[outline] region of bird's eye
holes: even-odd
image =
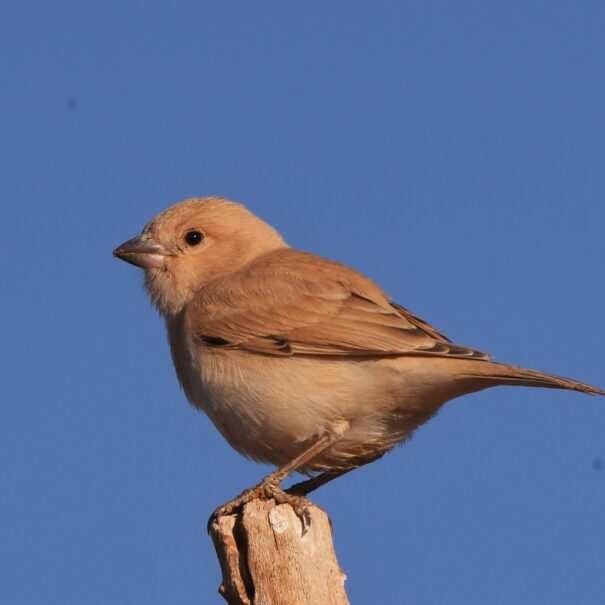
[[[184,236],[184,241],[190,246],[195,246],[199,244],[204,239],[204,235],[201,231],[197,230],[189,230]]]

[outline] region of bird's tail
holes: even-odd
[[[463,374],[466,379],[470,379],[479,388],[475,390],[501,385],[526,386],[572,390],[593,395],[605,395],[605,391],[587,384],[566,378],[538,371],[495,362],[475,360],[465,360]]]

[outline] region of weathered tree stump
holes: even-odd
[[[242,511],[235,515],[224,516],[211,524],[210,532],[219,560],[223,577],[219,592],[230,605],[349,605],[344,588],[346,576],[339,567],[333,547],[331,523],[326,513],[316,506],[310,506],[311,524],[304,534],[301,521],[289,505],[278,505],[272,500],[265,501],[255,500],[244,506]]]

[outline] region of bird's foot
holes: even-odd
[[[213,523],[217,522],[220,517],[238,512],[246,504],[255,499],[267,500],[272,499],[278,504],[289,504],[301,522],[303,536],[307,531],[311,524],[311,515],[308,507],[310,503],[306,498],[300,495],[290,494],[283,490],[277,485],[270,482],[263,482],[251,488],[247,489],[234,499],[217,508],[209,518],[207,526],[209,532]]]

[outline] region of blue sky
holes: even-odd
[[[605,5],[597,1],[453,2],[68,2],[5,2],[0,21],[0,163],[3,341],[0,461],[0,596],[6,604],[117,605],[218,603],[219,570],[205,526],[209,512],[269,471],[236,455],[202,415],[188,406],[174,376],[162,323],[144,295],[140,272],[112,258],[111,249],[137,233],[155,213],[186,196],[216,194],[240,200],[279,229],[291,245],[345,262],[375,278],[394,298],[459,342],[496,354],[497,359],[562,374],[604,387],[605,221]],[[401,449],[321,489],[313,498],[332,515],[338,554],[352,603],[599,604],[605,602],[605,400],[552,390],[500,388],[455,400]]]

